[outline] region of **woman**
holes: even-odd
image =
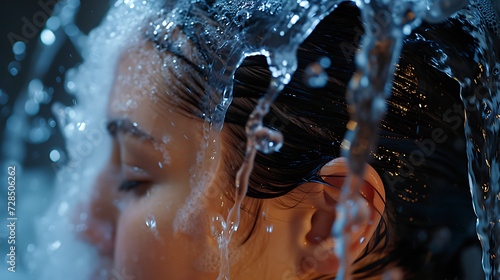
[[[219,246],[223,220],[233,204],[235,175],[243,161],[245,150],[245,124],[258,99],[266,92],[270,76],[264,57],[250,57],[239,67],[234,78],[234,95],[220,134],[206,134],[204,119],[205,90],[208,85],[207,70],[210,63],[200,50],[200,44],[179,26],[170,34],[166,45],[149,31],[133,46],[121,54],[108,107],[109,131],[113,139],[113,149],[109,161],[94,185],[88,228],[83,237],[94,244],[113,264],[113,271],[138,279],[216,279],[219,274]],[[290,84],[282,91],[263,124],[283,133],[285,141],[279,152],[257,155],[247,194],[242,206],[240,225],[232,237],[229,250],[231,279],[333,279],[339,265],[330,233],[335,217],[335,205],[346,171],[345,159],[339,157],[340,145],[348,120],[345,96],[346,85],[354,71],[353,57],[363,31],[356,5],[347,1],[320,23],[298,51],[299,67]],[[390,268],[399,267],[405,279],[443,279],[463,274],[449,263],[456,262],[463,244],[474,240],[473,216],[467,185],[463,132],[449,120],[461,120],[460,110],[449,112],[450,104],[460,105],[458,84],[424,63],[422,52],[415,51],[418,44],[407,41],[395,79],[387,117],[381,124],[382,138],[365,175],[361,194],[371,209],[369,217],[352,236],[347,247],[356,260],[350,269],[358,279],[377,279]],[[324,87],[314,88],[307,85],[322,56],[328,81]]]

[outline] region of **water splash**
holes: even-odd
[[[476,229],[483,248],[482,259],[483,268],[487,279],[500,279],[500,166],[499,162],[500,134],[500,64],[498,58],[498,50],[495,45],[499,38],[498,17],[493,14],[493,7],[491,1],[479,1],[470,6],[465,15],[474,16],[482,21],[480,25],[469,26],[471,35],[478,41],[479,45],[474,54],[474,59],[480,70],[477,76],[461,80],[462,86],[462,98],[464,105],[466,118],[465,129],[467,144],[467,154],[469,161],[469,180],[474,208],[477,218]],[[471,80],[475,81],[472,83],[466,83]]]
[[[342,153],[349,161],[350,173],[344,183],[336,209],[337,216],[331,232],[338,242],[335,248],[340,264],[336,279],[350,279],[349,267],[355,256],[351,256],[347,250],[351,233],[357,231],[358,225],[362,224],[368,217],[370,211],[357,195],[362,181],[366,162],[377,141],[379,123],[386,109],[386,100],[390,94],[390,85],[403,43],[404,36],[410,34],[412,29],[420,25],[422,17],[427,9],[424,2],[396,1],[385,1],[357,2],[364,21],[367,27],[361,44],[362,48],[355,58],[357,70],[349,83],[347,94],[350,105],[350,122],[346,136],[342,144]]]
[[[482,265],[487,279],[500,279],[500,222],[500,181],[499,150],[500,84],[497,41],[500,37],[498,15],[494,8],[498,8],[498,3],[487,0],[470,1],[466,9],[459,12],[455,20],[460,23],[465,34],[469,34],[472,37],[467,49],[460,50],[464,53],[457,57],[456,50],[445,42],[438,42],[435,57],[428,61],[431,65],[457,81],[461,87],[461,96],[465,111],[465,131],[469,173],[469,181],[473,206],[477,217],[476,230],[482,246]],[[426,41],[421,36],[419,40]]]
[[[271,105],[284,87],[290,80],[297,67],[296,52],[299,46],[307,37],[318,23],[337,6],[337,1],[310,1],[303,0],[290,2],[268,1],[259,1],[251,4],[238,1],[232,5],[216,3],[215,7],[221,7],[223,12],[215,16],[223,26],[228,19],[232,19],[225,25],[230,27],[225,32],[231,39],[225,38],[227,43],[221,45],[215,52],[220,59],[215,59],[210,72],[210,77],[217,83],[209,90],[213,104],[217,104],[214,108],[210,108],[208,119],[212,124],[220,125],[223,121],[225,113],[232,99],[232,78],[236,69],[246,56],[262,54],[266,57],[272,76],[268,90],[265,96],[261,98],[246,123],[247,145],[245,158],[242,165],[236,175],[236,186],[234,200],[234,204],[229,211],[227,218],[219,223],[222,227],[219,244],[221,253],[221,265],[218,279],[229,279],[229,246],[233,233],[238,230],[242,202],[247,192],[249,179],[257,150],[266,153],[278,151],[282,145],[283,137],[281,133],[264,127],[263,118],[269,111]],[[228,18],[226,14],[232,14],[233,18]],[[266,17],[260,17],[262,13],[266,13]],[[251,23],[255,17],[259,20]],[[218,96],[222,96],[220,102]]]

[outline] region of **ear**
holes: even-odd
[[[320,171],[319,174],[330,186],[320,183],[314,183],[311,187],[317,191],[321,191],[323,195],[316,199],[312,200],[313,206],[315,210],[310,221],[310,229],[304,237],[305,241],[302,249],[303,255],[303,259],[315,265],[311,265],[305,270],[316,270],[309,272],[314,272],[322,274],[332,274],[336,273],[339,264],[338,259],[333,250],[335,243],[331,235],[331,230],[336,216],[335,209],[340,193],[340,189],[343,185],[345,179],[349,172],[346,158],[338,158],[326,164]],[[367,164],[365,169],[364,180],[360,189],[360,195],[367,204],[370,211],[368,218],[357,227],[357,231],[351,233],[349,243],[346,247],[351,255],[353,260],[357,258],[367,245],[378,226],[385,208],[385,193],[383,184],[379,175],[371,166]]]

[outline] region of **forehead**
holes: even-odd
[[[178,107],[186,107],[186,102],[195,99],[200,99],[204,96],[206,79],[200,68],[206,68],[195,51],[193,44],[182,35],[176,35],[185,39],[172,41],[177,47],[187,46],[179,51],[171,51],[150,38],[143,37],[141,41],[130,46],[121,53],[115,72],[114,82],[107,113],[116,116],[126,114],[142,105],[153,105],[147,103],[155,103],[156,109],[169,110],[174,110]]]
[[[176,56],[168,52],[160,53],[150,40],[144,40],[123,51],[119,59],[115,72],[113,86],[111,90],[107,111],[108,119],[127,119],[136,123],[148,133],[159,136],[165,133],[158,128],[164,127],[166,123],[173,122],[174,115],[182,102],[180,96],[185,93],[185,85],[186,81],[181,73],[185,68]]]

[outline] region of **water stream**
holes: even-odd
[[[496,1],[483,0],[469,2],[466,8],[456,14],[453,19],[460,23],[465,34],[470,35],[472,40],[457,58],[456,49],[445,40],[435,40],[436,56],[430,59],[429,63],[436,68],[456,80],[461,85],[461,96],[464,106],[466,119],[465,124],[466,148],[469,165],[469,182],[473,205],[477,218],[476,228],[478,237],[483,247],[482,256],[482,264],[487,279],[500,279],[500,262],[498,257],[500,253],[499,234],[500,208],[500,167],[498,163],[499,159],[499,117],[500,99],[499,95],[500,85],[499,75],[500,67],[498,60],[498,41],[500,37],[499,28],[498,5]],[[426,42],[425,34],[420,34],[416,39]],[[449,63],[454,60],[454,64]]]

